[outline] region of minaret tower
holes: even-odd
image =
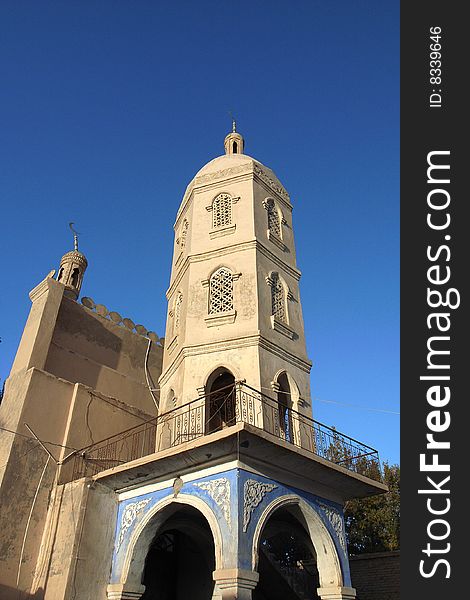
[[[297,268],[292,221],[292,205],[288,193],[271,170],[244,153],[244,140],[233,121],[232,131],[224,139],[225,154],[212,160],[201,169],[187,187],[176,218],[174,251],[170,285],[167,292],[168,310],[163,370],[160,380],[162,405],[161,410],[166,411],[199,397],[205,396],[234,381],[244,381],[253,388],[279,398],[286,406],[307,415],[311,414],[309,379],[311,364],[307,356],[299,289],[300,272]]]
[[[107,588],[108,600],[127,600],[147,597],[204,600],[355,600],[355,591],[351,586],[343,513],[345,500],[383,492],[387,487],[361,474],[369,466],[379,475],[377,451],[312,420],[309,384],[310,363],[306,351],[292,223],[292,207],[288,193],[271,170],[244,153],[244,140],[234,125],[225,139],[225,154],[207,163],[188,185],[176,218],[174,249],[170,285],[167,292],[168,310],[158,417],[124,433],[116,446],[126,448],[145,448],[149,435],[155,435],[155,452],[104,472],[99,482],[119,492],[110,583]],[[106,445],[96,450],[106,455]]]
[[[73,227],[74,223],[68,224],[74,236],[74,249],[64,254],[61,260],[57,277],[57,281],[63,284],[66,288],[65,295],[75,300],[78,298],[83,280],[84,274],[88,265],[86,257],[78,249],[78,234]]]

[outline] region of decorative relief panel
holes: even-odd
[[[347,547],[344,526],[343,518],[338,510],[330,506],[323,504],[319,504],[322,510],[328,519],[334,530],[337,536],[341,546],[345,553],[347,553]]]
[[[251,171],[251,164],[247,163],[246,165],[242,165],[235,167],[233,167],[215,172],[206,174],[196,177],[196,183],[198,184],[210,182],[219,179],[224,178],[228,178],[231,176]]]
[[[195,483],[194,485],[206,491],[214,501],[220,508],[230,530],[232,526],[231,523],[230,500],[231,499],[230,484],[229,480],[226,478],[220,478],[205,482]]]
[[[149,498],[135,503],[131,503],[127,506],[122,515],[121,520],[121,525],[119,534],[118,539],[117,548],[119,548],[122,543],[127,532],[133,525],[138,515],[147,505],[151,499]]]
[[[181,230],[181,234],[179,240],[178,239],[181,249],[185,248],[186,244],[188,230],[189,226],[189,222],[185,219],[182,226]]]
[[[183,294],[180,292],[178,292],[175,302],[174,309],[174,315],[173,330],[175,333],[179,330],[181,317],[181,311],[183,299]]]
[[[253,479],[248,479],[244,485],[244,506],[243,527],[243,531],[246,532],[251,518],[252,513],[255,509],[263,500],[266,494],[276,488],[277,486],[274,484],[263,483]]]
[[[285,189],[281,186],[279,182],[262,170],[258,165],[254,164],[253,167],[254,173],[262,180],[273,190],[278,193],[281,197],[288,201],[290,201],[289,195]]]

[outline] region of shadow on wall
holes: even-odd
[[[5,586],[0,583],[0,596],[1,600],[44,600],[44,591],[41,587],[33,594],[26,592],[22,591],[18,589]]]
[[[139,334],[69,299],[64,298],[59,311],[44,370],[67,381],[81,383],[105,394],[123,400],[138,392],[134,386],[147,386],[144,367],[149,343],[148,337]],[[159,341],[151,344],[149,355],[147,360],[148,370],[152,379],[156,382],[161,373],[163,348]],[[140,407],[138,400],[136,405],[145,410],[145,405]]]
[[[72,382],[78,382],[96,389],[103,365],[112,370],[117,370],[122,349],[122,339],[112,331],[111,323],[103,323],[97,315],[86,312],[84,308],[74,302],[64,299],[60,308],[54,332],[45,367],[47,372]]]

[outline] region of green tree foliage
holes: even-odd
[[[345,523],[349,549],[350,554],[355,555],[365,553],[399,550],[400,520],[400,465],[389,465],[386,461],[383,465],[383,481],[389,488],[389,492],[372,497],[348,501],[345,506]],[[375,469],[369,476],[376,479]],[[363,475],[368,475],[367,470]]]
[[[377,481],[382,481],[382,476],[378,460],[376,453],[371,453],[365,447],[363,450],[352,442],[345,439],[333,426],[329,438],[329,446],[325,453],[325,457],[329,460],[346,468],[368,477]]]

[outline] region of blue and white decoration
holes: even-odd
[[[181,488],[176,494],[170,482],[166,488],[140,494],[136,491],[136,496],[120,501],[116,525],[111,583],[122,581],[122,569],[135,530],[143,520],[148,520],[157,505],[166,500],[184,503],[184,498],[190,496],[204,502],[213,514],[219,526],[223,545],[222,552],[225,568],[236,568],[249,570],[253,569],[253,542],[257,526],[261,516],[268,506],[276,500],[282,501],[284,497],[302,499],[318,515],[330,534],[340,562],[344,585],[350,585],[349,567],[342,507],[328,500],[239,468],[235,468],[212,475],[180,483]]]

